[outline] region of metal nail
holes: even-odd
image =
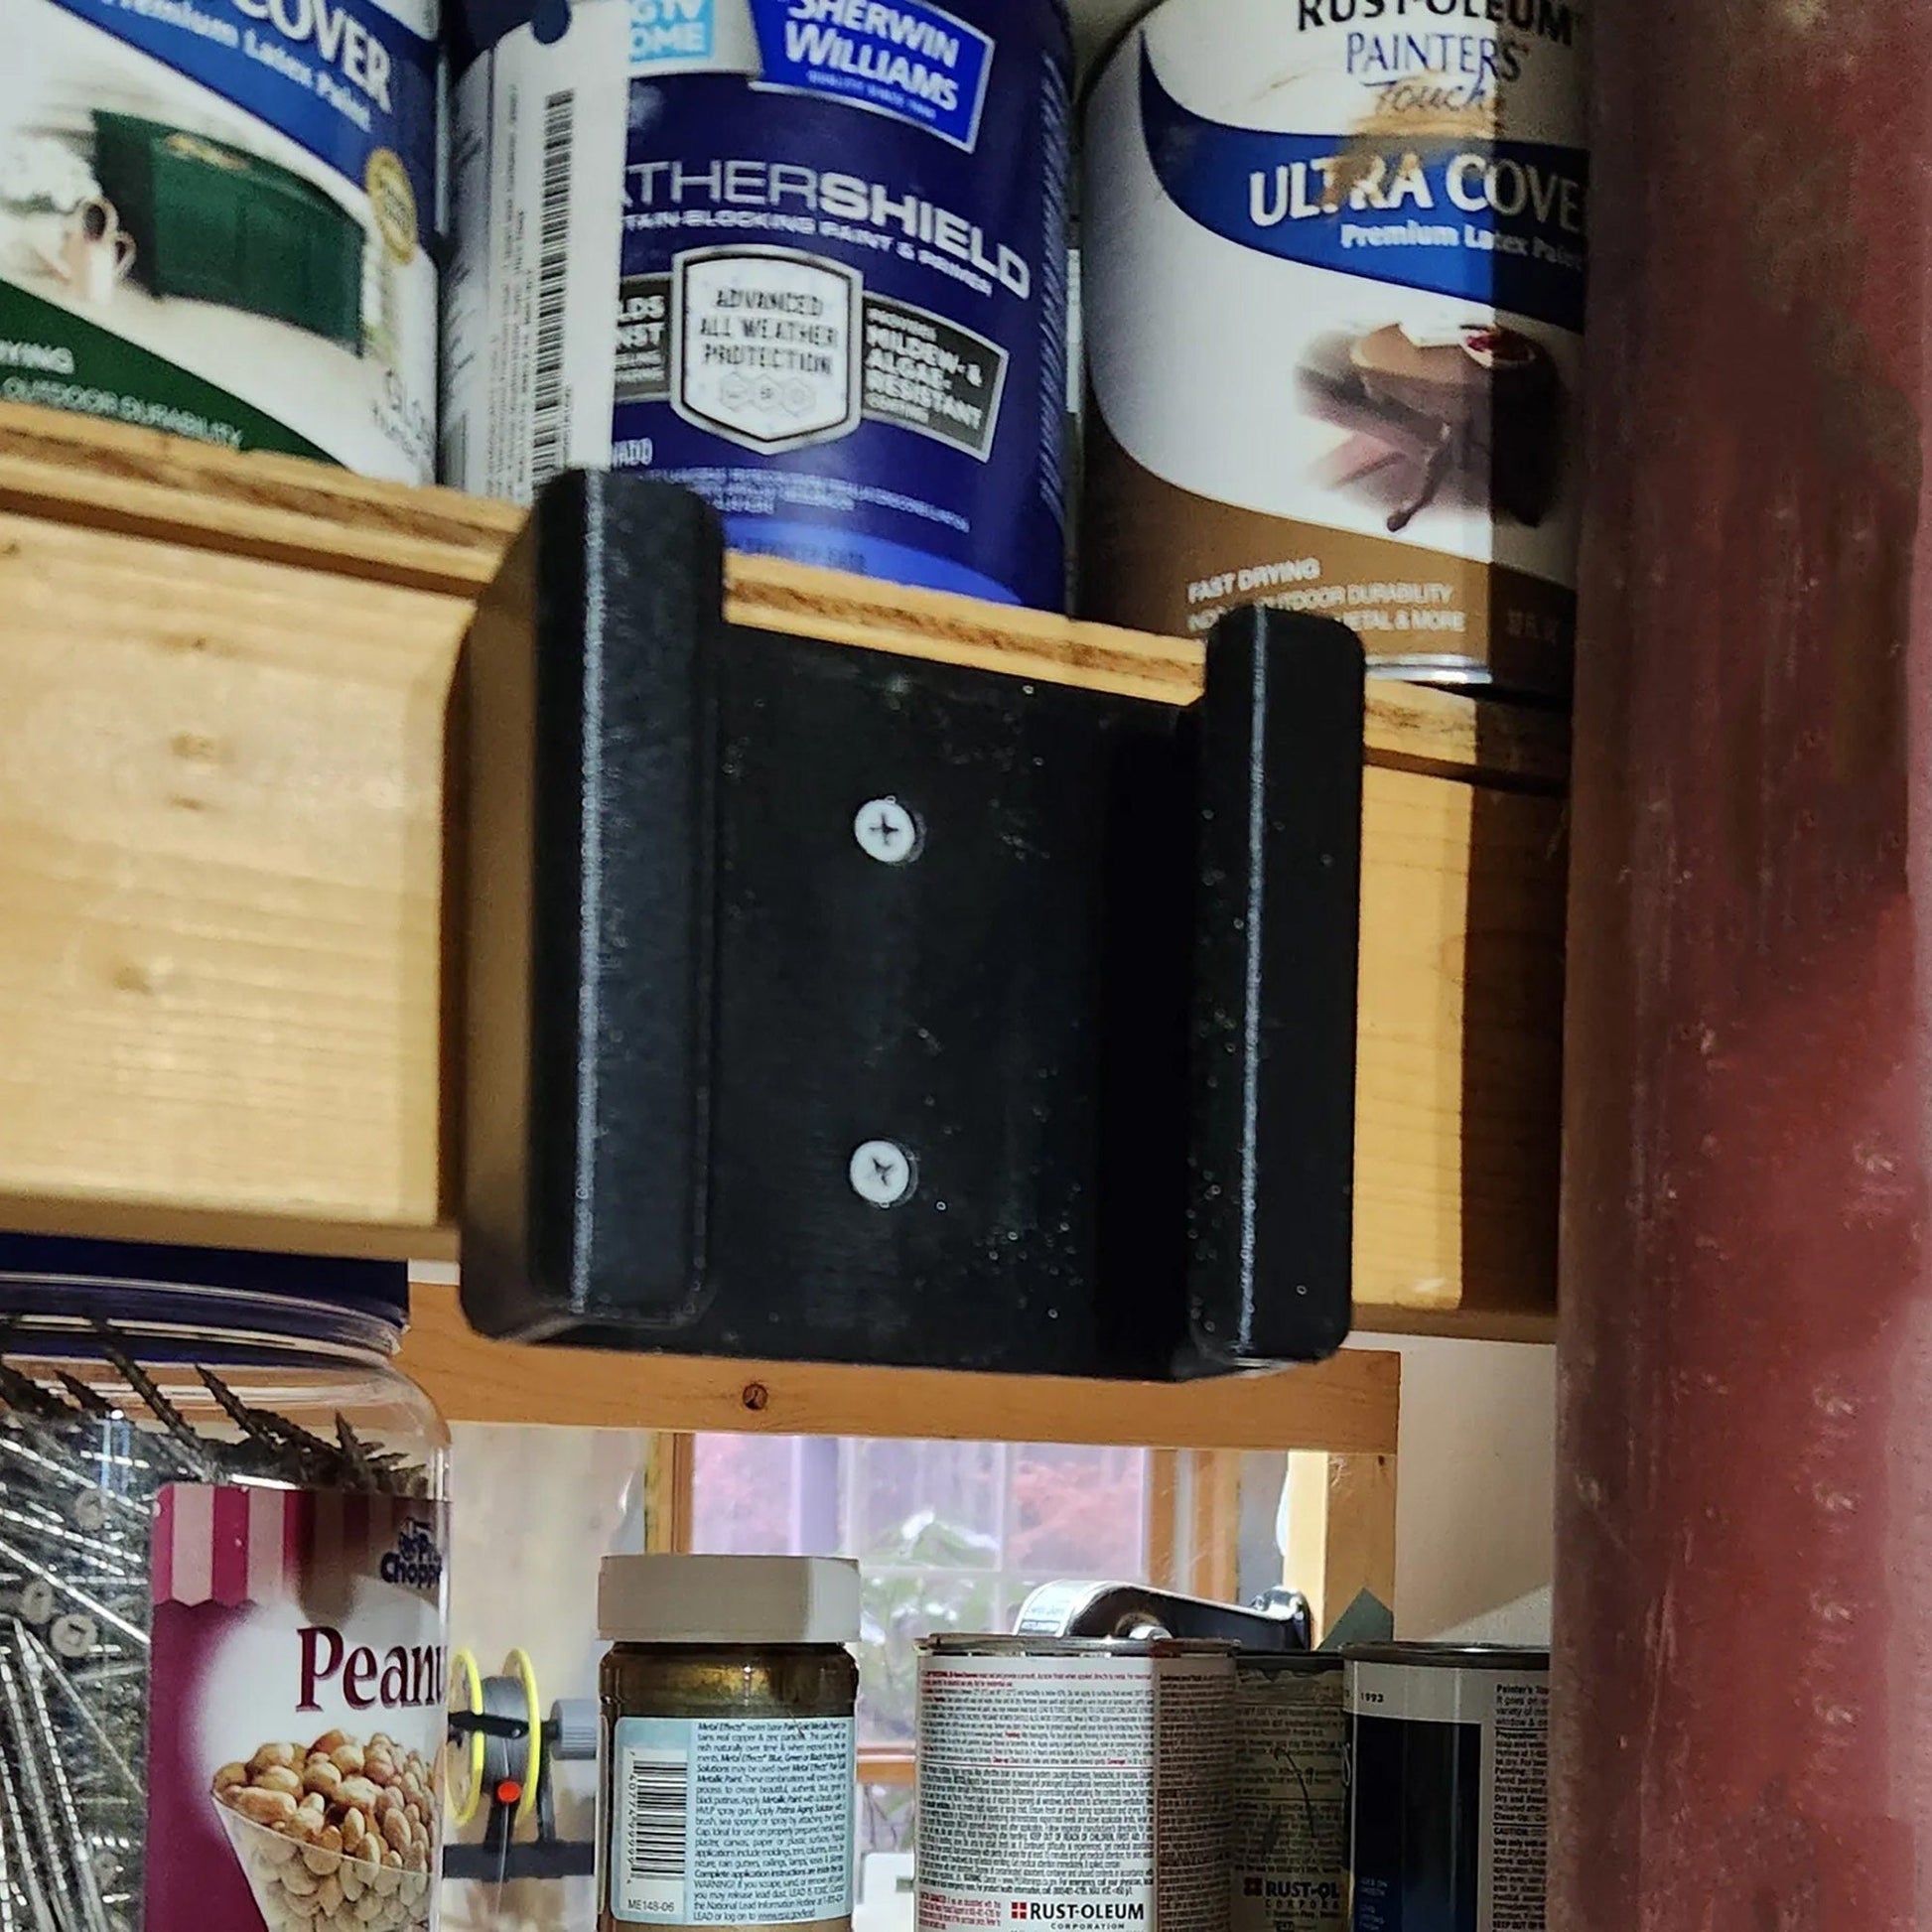
[[[4,1360],[0,1360],[0,1398],[19,1413],[47,1421],[71,1418],[73,1412],[69,1405],[42,1384]]]
[[[84,1831],[55,1723],[36,1664],[28,1657],[20,1674],[38,1736],[45,1742],[47,1785],[51,1789],[56,1820],[67,1841],[73,1884],[87,1932],[109,1932],[106,1913],[94,1874],[92,1848]],[[0,1651],[0,1694],[12,1714],[16,1694],[8,1689],[12,1674],[4,1653]],[[27,1632],[16,1620],[14,1627],[17,1642],[25,1652]]]
[[[84,1553],[96,1567],[110,1569],[121,1574],[92,1581],[123,1583],[130,1587],[140,1587],[142,1581],[139,1576],[128,1573],[126,1568],[132,1554],[126,1545],[69,1529],[57,1521],[41,1520],[0,1503],[0,1521],[32,1535]]]
[[[6,1541],[0,1539],[0,1557],[24,1570],[131,1640],[145,1650],[150,1644],[149,1634],[89,1594],[76,1584],[47,1569]]]
[[[100,1486],[89,1472],[57,1461],[43,1453],[21,1439],[16,1429],[0,1423],[0,1453],[72,1489],[98,1497],[103,1510],[114,1510],[145,1523],[148,1519],[148,1510],[109,1488]]]
[[[12,1732],[12,1750],[8,1753],[28,1818],[38,1829],[41,1847],[41,1863],[57,1899],[57,1913],[66,1918],[79,1911],[69,1879],[72,1859],[61,1857],[61,1836],[36,1740],[8,1652],[0,1647],[0,1703]],[[59,1741],[49,1733],[39,1739],[49,1759],[58,1757]]]
[[[145,1787],[108,1732],[77,1686],[55,1661],[48,1647],[31,1631],[16,1624],[16,1632],[29,1657],[49,1678],[91,1736],[103,1762],[113,1770],[133,1797],[144,1797]]]
[[[0,1839],[10,1839],[20,1853],[16,1863],[17,1888],[25,1908],[26,1921],[33,1932],[64,1932],[41,1884],[24,1812],[8,1768],[6,1755],[0,1752],[0,1824],[4,1824]]]

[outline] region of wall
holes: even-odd
[[[1361,1337],[1359,1345],[1401,1352],[1403,1364],[1398,1473],[1397,1563],[1398,1634],[1408,1637],[1435,1636],[1548,1587],[1553,1573],[1555,1347],[1546,1345],[1374,1335]],[[1547,1641],[1547,1610],[1530,1607],[1528,1630],[1513,1622],[1506,1635]]]

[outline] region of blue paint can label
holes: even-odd
[[[1549,1676],[1547,1653],[1390,1645],[1365,1647],[1347,1657],[1345,1692],[1351,1756],[1351,1932],[1545,1932]]]
[[[552,473],[573,465],[638,470],[697,489],[721,509],[733,545],[938,589],[1057,609],[1062,601],[1068,40],[1058,0],[579,0],[557,39],[515,26],[481,53],[455,86],[455,256],[446,305],[445,477],[461,486],[523,500]]]

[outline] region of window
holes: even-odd
[[[863,1853],[909,1849],[917,1640],[938,1630],[1009,1630],[1028,1593],[1040,1583],[1072,1578],[1147,1582],[1203,1595],[1244,1601],[1283,1580],[1277,1521],[1288,1463],[1286,1453],[1057,1445],[707,1434],[678,1439],[681,1476],[671,1546],[716,1554],[815,1554],[855,1556],[862,1569],[859,1847]]]
[[[707,1553],[847,1555],[860,1559],[863,1581],[860,1738],[864,1752],[911,1751],[917,1639],[938,1630],[1007,1630],[1028,1592],[1039,1583],[1069,1577],[1144,1579],[1147,1571],[1150,1452],[1136,1449],[912,1441],[705,1435],[696,1439],[692,1475],[691,1548]]]

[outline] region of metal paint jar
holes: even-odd
[[[269,450],[329,460],[372,476],[419,483],[434,481],[439,289],[430,247],[438,169],[438,0],[177,0],[162,6],[99,0],[9,0],[7,58],[0,79],[0,400],[39,404],[243,450]]]
[[[1227,1932],[1228,1801],[1233,1720],[1233,1645],[1178,1639],[1115,1640],[944,1635],[921,1645],[917,1721],[916,1919],[923,1932],[1011,1925],[1159,1928],[1159,1932]]]
[[[453,163],[455,256],[446,299],[445,481],[520,500],[564,466],[635,470],[694,488],[721,510],[733,546],[998,601],[1062,608],[1070,33],[1061,0],[578,0],[530,26],[531,0],[460,0]]]
[[[1337,1652],[1246,1652],[1237,1659],[1232,1799],[1231,1932],[1325,1932],[1345,1926],[1348,1832],[1347,1728],[1343,1703],[1344,1662]]]
[[[830,1558],[668,1556],[607,1557],[600,1570],[599,1633],[614,1643],[601,1667],[599,1924],[603,1932],[635,1925],[688,1927],[794,1926],[849,1932],[852,1904],[856,1663],[847,1646],[860,1635],[857,1564]]]
[[[1357,629],[1372,665],[1426,680],[1567,690],[1575,623],[1585,258],[1587,0],[1477,0],[1404,8],[1371,0],[1164,0],[1121,40],[1094,79],[1083,111],[1082,308],[1088,392],[1080,552],[1082,616],[1177,634],[1204,634],[1228,608],[1255,602],[1336,618]]]
[[[1549,1652],[1506,1647],[1391,1643],[1351,1647],[1344,1653],[1352,1771],[1350,1862],[1354,1932],[1403,1932],[1423,1925],[1449,1932],[1542,1932],[1544,1914],[1547,1818]]]

